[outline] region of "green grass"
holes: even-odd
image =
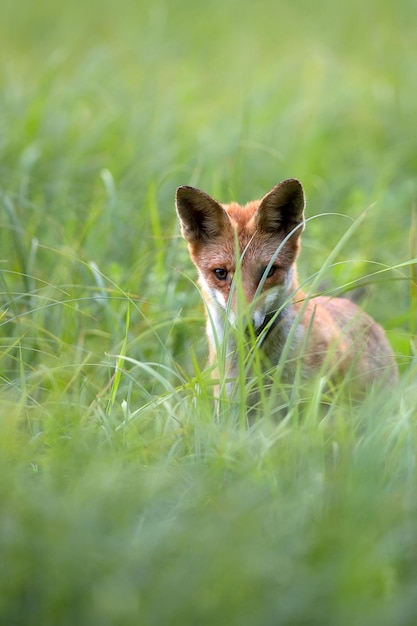
[[[416,447],[417,391],[416,182],[415,98],[417,78],[410,42],[415,38],[416,5],[409,0],[359,3],[273,3],[150,1],[62,3],[3,0],[0,9],[0,557],[0,622],[6,624],[126,624],[255,624],[399,626],[415,624],[417,572]],[[276,422],[267,395],[262,396],[263,419],[245,427],[245,393],[234,402],[223,399],[216,417],[205,341],[203,306],[185,244],[180,237],[174,207],[175,188],[185,183],[201,187],[221,201],[255,199],[285,177],[299,177],[306,188],[309,218],[300,259],[299,278],[314,292],[340,293],[364,285],[363,305],[386,329],[402,369],[399,388],[368,396],[360,407],[342,400],[342,389],[335,389],[324,412],[319,402],[323,379],[306,388],[298,380],[288,394],[286,418]]]

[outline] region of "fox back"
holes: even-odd
[[[289,179],[278,184],[261,199],[242,206],[236,203],[221,204],[204,192],[189,186],[178,187],[176,205],[183,236],[188,243],[191,258],[197,269],[207,311],[207,333],[210,349],[210,361],[213,365],[218,357],[216,349],[227,339],[226,326],[235,324],[243,308],[248,312],[249,320],[256,337],[262,337],[260,344],[269,366],[277,365],[283,354],[284,346],[287,361],[282,368],[283,380],[291,382],[298,357],[302,359],[302,374],[309,376],[326,368],[330,379],[337,380],[350,374],[355,380],[356,387],[363,389],[373,382],[395,383],[398,375],[394,356],[382,328],[351,301],[341,298],[318,297],[308,300],[299,288],[296,264],[304,222],[305,197],[301,183],[295,179]],[[236,376],[236,359],[232,347],[228,347],[226,370],[228,376]]]

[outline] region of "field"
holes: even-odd
[[[0,13],[0,623],[7,625],[175,625],[410,626],[417,623],[417,269],[417,138],[415,134],[417,75],[413,50],[417,5],[410,0],[335,3],[330,0],[281,2],[131,0],[71,2],[1,0]],[[383,325],[398,357],[401,379],[398,388],[370,394],[361,405],[350,404],[336,388],[322,410],[320,378],[307,389],[298,380],[290,391],[285,418],[279,421],[265,398],[263,417],[248,427],[245,418],[245,390],[234,404],[224,399],[216,415],[207,358],[202,300],[174,210],[175,188],[185,184],[198,186],[222,201],[255,199],[286,177],[299,177],[306,189],[308,220],[299,267],[300,277],[313,292],[360,294],[361,305]]]

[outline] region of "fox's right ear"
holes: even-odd
[[[225,211],[219,203],[206,193],[198,189],[188,186],[182,186],[177,189],[176,196],[176,209],[181,225],[182,236],[190,243],[199,241],[203,242],[216,237],[226,228],[229,220]]]
[[[294,237],[299,237],[304,227],[304,214],[305,200],[303,188],[299,180],[295,179],[287,179],[278,184],[269,192],[264,197],[261,201],[257,213],[257,227],[262,231],[274,233],[278,231],[286,233],[294,232]]]

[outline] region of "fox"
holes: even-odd
[[[333,385],[346,379],[352,380],[356,395],[363,393],[373,385],[392,386],[398,382],[398,371],[394,354],[382,327],[356,304],[347,298],[326,296],[307,297],[298,284],[297,262],[301,245],[301,235],[305,227],[305,196],[303,186],[297,178],[291,178],[278,183],[260,200],[251,201],[244,205],[233,202],[222,204],[202,190],[189,186],[180,186],[176,192],[176,208],[183,237],[188,244],[189,254],[197,270],[200,286],[206,309],[206,331],[209,347],[209,361],[214,377],[218,377],[217,361],[223,353],[226,362],[224,371],[228,380],[226,393],[231,394],[238,376],[238,358],[228,328],[233,327],[242,316],[242,308],[249,313],[247,323],[264,357],[266,368],[276,368],[284,384],[291,385],[300,366],[304,380],[325,372]]]

